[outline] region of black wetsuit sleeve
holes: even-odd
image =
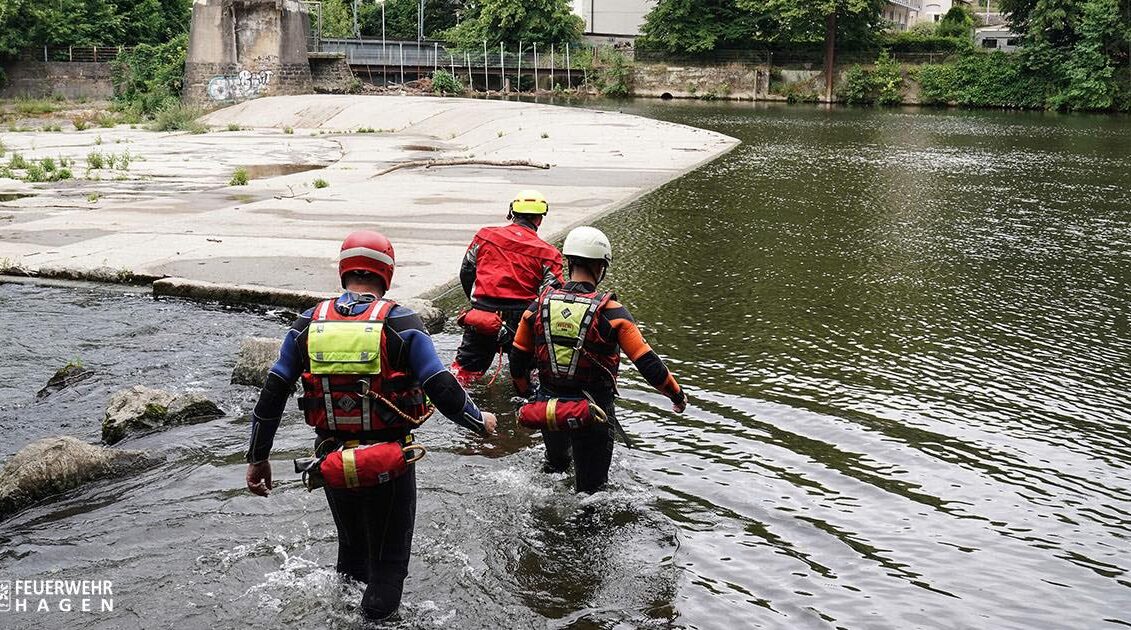
[[[249,463],[258,463],[268,459],[273,445],[273,440],[282,417],[287,402],[294,390],[296,382],[305,363],[305,350],[306,336],[312,314],[308,311],[296,319],[283,341],[279,358],[269,371],[257,402],[251,416],[251,427],[249,445],[246,457]]]
[[[476,279],[477,271],[477,256],[479,247],[479,243],[473,242],[467,251],[462,261],[459,276],[460,282],[466,296],[470,299],[472,290]]]

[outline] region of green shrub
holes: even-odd
[[[139,44],[131,50],[121,54],[110,64],[116,99],[121,106],[135,108],[140,114],[153,115],[170,108],[173,102],[178,101],[181,90],[188,42],[187,34],[181,34],[167,42],[155,45]]]
[[[87,164],[88,170],[98,170],[104,168],[105,164],[103,154],[96,151],[91,151],[87,157]]]
[[[328,187],[329,183],[325,180],[321,178],[318,178],[313,181],[314,188],[319,189],[323,189]]]
[[[954,100],[961,105],[983,107],[1026,108],[1044,108],[1052,85],[1052,80],[1024,68],[1021,56],[997,51],[988,54],[981,53],[966,55],[960,58],[955,66],[955,83]]]
[[[878,91],[876,98],[877,103],[884,106],[902,105],[904,94],[904,80],[899,62],[891,57],[887,51],[882,51],[877,60],[872,75],[872,80]]]
[[[838,98],[846,104],[872,104],[876,98],[875,94],[877,86],[875,79],[871,73],[858,64],[854,64],[846,72],[841,84],[837,89]]]
[[[51,174],[50,181],[57,181],[68,180],[73,178],[73,174],[71,170],[67,168],[61,168]]]
[[[249,182],[249,175],[246,168],[241,167],[235,170],[229,182],[229,186],[246,186]]]
[[[445,70],[440,69],[433,73],[432,82],[433,93],[441,95],[454,94],[463,94],[465,91],[465,87],[460,79]]]
[[[49,172],[54,172],[57,168],[57,164],[53,158],[48,157],[43,159],[39,162],[44,171]]]
[[[944,105],[956,100],[955,95],[957,76],[956,66],[952,64],[924,64],[916,68],[913,73],[920,86],[920,103],[930,105]]]
[[[597,89],[603,96],[616,98],[630,95],[632,91],[634,74],[633,64],[624,53],[618,50],[606,47],[579,51],[578,57],[585,69],[585,73],[591,86]]]
[[[1,138],[0,141],[0,156],[3,156],[6,152],[6,146],[2,140]]]
[[[154,131],[186,131],[193,134],[206,133],[208,128],[196,120],[203,113],[200,109],[175,101],[157,111],[150,129]]]
[[[231,123],[227,125],[227,131],[232,132],[240,131],[241,129],[240,125],[233,123]]]
[[[26,168],[24,179],[27,182],[45,182],[49,180],[49,176],[39,164],[31,163]]]
[[[28,168],[29,164],[25,158],[20,153],[13,153],[10,158],[9,163],[9,168],[14,170],[19,169],[24,169]]]
[[[283,132],[283,133],[288,135],[292,135],[294,134],[294,130],[293,128],[288,126],[289,127],[284,127]]]
[[[24,115],[39,115],[56,112],[60,106],[55,102],[45,99],[18,98],[15,107],[18,113]]]

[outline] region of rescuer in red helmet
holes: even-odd
[[[457,320],[465,330],[451,369],[464,387],[484,375],[497,355],[508,352],[521,315],[545,286],[561,284],[562,260],[559,251],[539,237],[537,232],[549,208],[545,197],[536,190],[519,191],[508,207],[509,225],[485,227],[478,231],[469,246],[460,269],[460,281],[472,307]]]
[[[408,569],[416,505],[415,461],[422,450],[410,432],[436,409],[460,426],[484,434],[495,433],[495,415],[481,411],[442,364],[418,314],[384,297],[393,277],[395,253],[387,237],[373,231],[360,231],[350,234],[341,245],[338,271],[345,292],[336,299],[323,301],[297,318],[283,341],[279,359],[270,370],[253,413],[246,480],[249,491],[265,497],[272,489],[272,472],[268,457],[288,398],[300,378],[303,392],[298,404],[308,424],[316,430],[315,459],[304,468],[304,481],[316,477],[325,480],[326,496],[338,533],[337,572],[367,584],[360,608],[371,620],[387,617],[398,609]]]

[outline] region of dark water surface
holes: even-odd
[[[617,448],[610,490],[587,498],[572,495],[566,478],[539,472],[540,448],[504,418],[504,437],[487,442],[436,419],[418,433],[433,450],[418,471],[421,494],[412,566],[398,628],[1113,628],[1131,625],[1131,336],[1127,320],[1131,268],[1131,123],[1126,119],[973,112],[895,112],[640,102],[617,108],[718,130],[745,141],[734,152],[644,198],[603,223],[617,250],[611,282],[692,396],[693,408],[677,418],[631,369],[623,378],[623,420],[639,449]],[[277,493],[263,501],[243,491],[242,446],[255,391],[227,384],[239,336],[283,333],[284,317],[95,292],[3,285],[0,289],[0,422],[4,455],[41,435],[63,432],[96,441],[104,400],[114,389],[136,383],[208,392],[231,412],[228,419],[131,439],[122,446],[163,453],[166,464],[130,478],[96,483],[0,523],[0,579],[85,578],[115,580],[115,613],[0,616],[0,627],[362,627],[353,609],[361,590],[333,576],[334,530],[322,496],[301,491],[286,459],[306,453],[310,436],[293,407],[276,443]],[[77,356],[101,374],[40,402],[33,397],[56,367]],[[478,393],[493,408],[508,404],[509,386]],[[437,336],[443,357],[451,358],[457,338]]]

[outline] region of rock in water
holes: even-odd
[[[441,332],[446,319],[444,312],[440,309],[434,306],[432,301],[412,298],[397,303],[416,312],[422,319],[426,330],[431,334],[435,334]]]
[[[69,363],[54,374],[48,382],[45,387],[37,392],[37,398],[41,399],[46,397],[69,386],[87,379],[94,375],[94,371],[79,364]]]
[[[5,517],[43,498],[66,491],[93,480],[121,472],[145,463],[146,459],[141,452],[117,450],[88,444],[72,437],[58,436],[40,439],[22,448],[6,462],[0,473],[0,518]]]
[[[235,384],[262,387],[265,381],[267,373],[279,356],[281,341],[277,339],[261,337],[249,337],[241,340],[236,359],[236,363],[231,378],[231,383]]]
[[[171,425],[196,423],[211,420],[225,415],[222,410],[202,395],[193,393],[175,395],[166,391],[137,386],[114,394],[108,403],[102,425],[102,438],[105,443],[114,444],[131,432],[149,430]]]

